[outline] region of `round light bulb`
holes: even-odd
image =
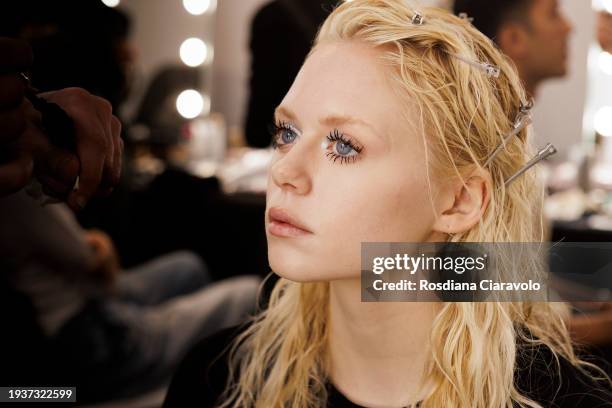
[[[176,104],[177,110],[181,116],[187,119],[192,119],[204,113],[208,113],[210,106],[210,99],[205,95],[200,94],[198,91],[192,89],[181,92],[177,98]]]
[[[193,15],[200,15],[210,11],[214,11],[216,4],[216,0],[183,0],[183,5],[187,12]]]
[[[181,44],[179,52],[181,60],[188,66],[193,67],[199,66],[206,61],[208,54],[208,48],[205,42],[198,38],[188,38]]]
[[[119,5],[120,1],[121,0],[101,0],[103,4],[104,4],[109,7],[115,7]]]

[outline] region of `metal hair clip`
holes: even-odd
[[[510,140],[512,138],[517,135],[526,127],[532,123],[532,119],[529,112],[531,108],[526,105],[521,104],[520,111],[515,122],[512,130],[505,136],[500,144],[496,148],[489,156],[483,166],[483,167],[487,167]]]
[[[519,109],[520,113],[524,114],[528,114],[530,112],[534,105],[534,103],[533,99],[531,99],[526,103],[521,103]]]
[[[449,54],[456,58],[476,68],[485,72],[489,78],[499,78],[501,71],[499,67],[489,63],[474,61],[460,55],[456,54]]]
[[[418,11],[414,11],[414,14],[411,20],[411,23],[414,25],[423,25],[424,21],[424,18],[422,14]]]
[[[522,167],[518,171],[505,181],[505,186],[508,187],[510,183],[511,183],[531,168],[541,161],[556,153],[557,150],[552,144],[548,143],[545,147],[538,152],[533,158]]]
[[[472,23],[474,20],[474,18],[468,16],[468,14],[464,12],[462,12],[458,14],[458,17],[463,20],[468,21],[470,23]]]

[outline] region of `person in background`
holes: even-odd
[[[110,102],[115,112],[128,95],[133,75],[136,51],[130,40],[131,22],[129,16],[119,9],[107,7],[100,0],[59,0],[55,2],[40,0],[24,0],[13,4],[0,6],[0,11],[3,15],[0,19],[0,35],[22,39],[31,45],[35,58],[31,71],[31,77],[34,88],[49,90],[71,87],[79,87]]]
[[[31,301],[36,319],[51,350],[62,362],[50,368],[54,380],[63,379],[65,384],[75,384],[79,392],[79,401],[94,401],[133,396],[163,385],[187,350],[201,337],[227,326],[239,323],[255,310],[259,278],[245,276],[212,283],[206,268],[200,258],[190,252],[180,251],[159,257],[129,270],[123,270],[111,239],[101,231],[83,230],[65,204],[42,205],[22,191],[0,199],[0,258],[11,261],[2,270],[2,278]],[[21,336],[19,332],[12,331],[3,336]]]
[[[598,27],[597,36],[599,43],[603,50],[609,53],[612,53],[612,14],[604,11],[603,11],[598,14]]]
[[[528,91],[532,96],[536,95],[539,84],[549,78],[564,76],[567,71],[567,42],[572,26],[562,14],[557,0],[501,0],[494,2],[479,0],[455,0],[454,13],[464,13],[473,18],[472,24],[496,43],[503,52],[513,60]],[[594,303],[585,308],[581,305],[575,306],[580,310],[588,311],[588,313],[574,313],[567,322],[572,336],[576,342],[592,347],[592,351],[604,357],[607,363],[604,368],[612,375],[612,346],[612,303]],[[600,12],[598,16],[597,38],[603,50],[612,51],[612,16],[605,12]]]
[[[454,14],[465,13],[472,19],[472,24],[495,42],[498,46],[515,64],[526,89],[531,96],[536,96],[539,86],[545,81],[552,78],[564,77],[567,73],[568,43],[572,28],[570,23],[561,12],[558,0],[456,0],[453,7]]]
[[[67,384],[79,385],[79,401],[105,399],[136,394],[160,384],[169,375],[187,347],[201,336],[242,319],[254,308],[258,278],[245,277],[205,287],[210,281],[202,260],[189,252],[179,252],[158,258],[127,271],[121,268],[112,240],[100,231],[83,231],[64,203],[41,207],[40,203],[29,197],[24,188],[35,178],[42,184],[45,192],[68,203],[73,210],[81,210],[93,196],[110,194],[121,174],[123,145],[120,135],[121,125],[108,101],[79,87],[41,93],[33,89],[22,73],[36,71],[36,85],[52,88],[52,72],[33,67],[33,51],[25,41],[1,37],[0,42],[0,263],[1,316],[11,329],[2,335],[2,385]],[[41,115],[27,98],[37,93],[37,97],[58,104],[75,124],[75,151],[53,146],[41,124]],[[42,53],[47,51],[44,40],[36,49]],[[40,33],[55,33],[52,28]],[[78,176],[78,188],[72,191]]]
[[[251,25],[250,43],[251,61],[251,75],[249,85],[249,96],[245,127],[245,134],[248,145],[255,147],[269,147],[271,138],[268,128],[273,118],[274,110],[289,89],[303,62],[310,49],[319,26],[331,11],[338,0],[274,0],[262,7],[256,14]]]
[[[607,368],[608,375],[612,375],[612,302],[595,302],[588,304],[579,306],[584,312],[573,315],[569,323],[569,327],[573,337],[576,341],[592,347],[594,351],[606,358],[608,362]],[[607,52],[612,53],[612,14],[602,11],[598,15],[597,39],[602,49]]]

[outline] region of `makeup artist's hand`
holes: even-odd
[[[74,209],[82,209],[95,194],[109,194],[119,181],[121,173],[123,149],[123,142],[121,138],[121,123],[112,113],[112,107],[109,102],[104,99],[91,94],[80,88],[68,88],[60,90],[37,95],[60,106],[75,123],[76,153],[81,169],[70,179],[73,183],[76,175],[80,176],[78,190],[70,192],[71,183],[54,186],[58,193],[68,193],[67,203]],[[60,172],[66,170],[59,168]]]
[[[48,195],[65,200],[72,209],[80,211],[95,194],[108,194],[119,181],[123,148],[123,143],[120,137],[121,126],[119,120],[113,116],[111,106],[107,101],[79,88],[67,88],[61,90],[38,94],[38,96],[61,107],[73,121],[75,132],[75,151],[69,151],[52,145],[41,124],[41,115],[27,99],[23,104],[22,109],[25,113],[25,129],[19,138],[11,147],[12,151],[32,156],[34,165],[34,175],[41,182],[43,189]],[[72,190],[78,176],[79,178],[78,190]]]
[[[33,169],[33,158],[28,152],[11,150],[11,146],[20,138],[26,128],[25,99],[25,83],[18,73],[29,68],[32,62],[32,53],[28,44],[24,42],[7,38],[0,38],[0,196],[6,195],[19,190],[29,182]]]
[[[599,13],[598,20],[598,32],[597,34],[598,40],[603,50],[607,51],[608,53],[612,53],[612,14],[603,11]]]
[[[94,271],[101,279],[104,285],[108,288],[112,288],[121,269],[119,258],[112,239],[105,232],[98,230],[89,230],[85,232],[85,239],[93,251],[94,255]]]

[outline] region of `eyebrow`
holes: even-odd
[[[325,117],[319,120],[320,124],[331,127],[354,124],[355,125],[360,125],[369,128],[375,135],[384,140],[386,140],[372,125],[365,121],[361,119],[354,117],[346,115],[333,114]],[[282,115],[288,118],[293,121],[297,121],[297,115],[290,110],[283,106],[279,106],[275,111],[275,117]]]

